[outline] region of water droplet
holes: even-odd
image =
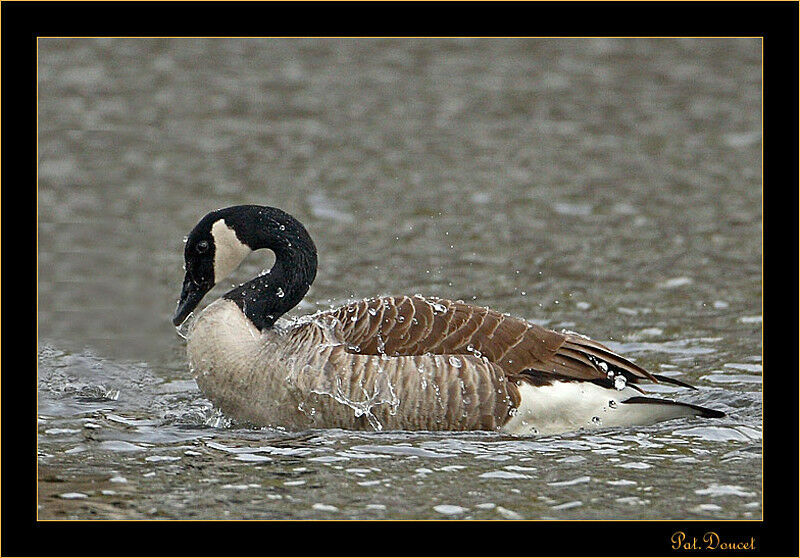
[[[609,400],[608,404],[609,408],[611,408],[613,409],[617,407],[617,402],[613,400]]]
[[[462,364],[461,360],[454,356],[450,356],[452,357],[449,357],[449,363],[456,368],[461,368]]]
[[[285,295],[284,291],[279,287],[277,290],[276,294],[278,298],[283,298]]]
[[[623,390],[626,386],[626,379],[622,374],[618,375],[614,378],[614,385],[615,389],[619,391]]]
[[[285,227],[282,223],[279,227],[280,230],[283,231],[285,230]]]
[[[600,425],[601,424],[601,420],[599,417],[595,416],[593,418],[592,416],[591,422],[596,425]]]
[[[176,331],[181,338],[187,339],[189,330],[191,325],[193,321],[194,312],[191,312],[183,322],[179,325],[175,327]]]
[[[374,316],[377,314],[377,310],[373,308],[369,308],[368,311],[369,314],[373,316]]]

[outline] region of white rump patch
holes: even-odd
[[[223,219],[219,219],[212,226],[211,231],[214,241],[215,246],[214,267],[214,282],[218,283],[233,272],[247,256],[252,250],[238,239],[234,230],[229,227]]]
[[[516,434],[554,434],[581,429],[592,429],[617,426],[645,425],[674,418],[697,415],[696,411],[684,406],[677,405],[640,403],[634,404],[623,403],[626,399],[642,395],[629,386],[621,390],[604,388],[591,382],[569,381],[565,382],[557,381],[550,385],[536,386],[523,382],[519,387],[521,402],[512,419],[503,427],[503,431]]]

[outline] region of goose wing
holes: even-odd
[[[484,357],[501,368],[510,377],[524,372],[584,380],[607,380],[609,371],[624,375],[631,383],[644,378],[656,382],[657,378],[636,364],[615,353],[603,345],[578,334],[557,332],[487,308],[445,299],[417,296],[379,297],[357,301],[323,314],[325,318],[331,320],[337,336],[347,345],[347,351],[367,355],[386,355],[390,357],[427,355],[468,355]]]
[[[399,354],[389,346],[392,353],[383,352],[383,341],[378,342],[372,337],[350,337],[350,341],[343,343],[340,317],[326,315],[301,325],[293,330],[286,348],[288,374],[285,379],[304,402],[301,407],[315,410],[308,418],[312,427],[317,419],[320,427],[367,428],[398,430],[495,430],[504,425],[521,402],[518,386],[507,376],[502,368],[488,359],[470,354]],[[364,339],[363,349],[354,344]],[[357,320],[347,323],[357,326]]]

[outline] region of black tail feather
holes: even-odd
[[[696,387],[678,380],[671,377],[657,374],[652,375],[660,382],[676,385],[682,387],[688,388],[693,390],[697,390]]]
[[[724,412],[719,411],[696,405],[669,400],[638,396],[635,396],[627,399],[621,403],[628,404],[652,404],[677,405],[687,407],[697,411],[701,417],[708,418],[721,418],[726,416]]]

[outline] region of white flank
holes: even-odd
[[[503,427],[503,431],[515,434],[554,434],[576,430],[581,428],[590,429],[618,426],[645,425],[668,419],[694,415],[698,413],[690,408],[678,405],[637,403],[627,404],[622,402],[631,397],[643,395],[629,386],[619,390],[605,388],[590,382],[575,382],[556,382],[551,385],[537,387],[524,382],[519,387],[521,402],[514,417]]]
[[[214,241],[215,248],[214,265],[215,283],[218,283],[233,272],[251,251],[251,249],[237,238],[235,231],[226,225],[224,219],[219,219],[212,226],[211,231]]]

